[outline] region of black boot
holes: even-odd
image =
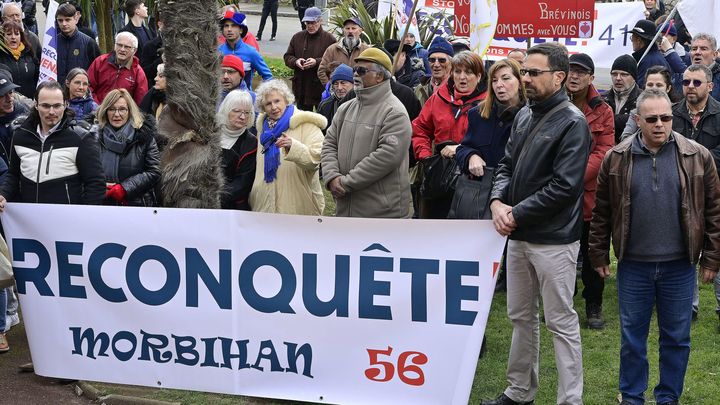
[[[586,310],[587,324],[589,329],[597,330],[601,330],[605,328],[605,321],[602,312],[602,305],[595,303],[586,303]]]

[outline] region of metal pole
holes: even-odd
[[[649,52],[651,48],[652,44],[656,43],[657,39],[662,35],[662,30],[658,30],[650,43],[641,57],[638,61],[638,66],[640,63]],[[668,22],[673,18],[677,11],[677,5],[675,5],[675,6],[671,12],[666,19],[666,23],[670,23]]]

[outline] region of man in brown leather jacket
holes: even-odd
[[[606,154],[599,172],[596,202],[590,227],[589,246],[591,264],[602,277],[610,276],[609,250],[611,238],[618,261],[617,285],[621,327],[621,343],[619,389],[623,396],[622,404],[643,404],[648,379],[647,340],[653,307],[657,308],[659,332],[659,382],[654,391],[657,405],[679,404],[690,351],[690,332],[693,293],[696,281],[695,266],[699,261],[703,282],[711,282],[717,273],[720,261],[720,183],[712,155],[705,147],[672,130],[673,115],[670,101],[666,93],[654,89],[643,92],[637,99],[639,133],[626,139]]]

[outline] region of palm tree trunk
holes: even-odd
[[[218,25],[215,7],[208,7],[206,2],[195,0],[160,0],[157,5],[164,23],[163,38],[165,65],[167,105],[161,114],[158,124],[158,135],[162,143],[167,141],[162,160],[162,190],[165,206],[184,208],[220,208],[220,193],[223,188],[223,177],[220,165],[221,150],[215,120],[215,110],[219,92],[219,57],[217,51],[217,39]]]

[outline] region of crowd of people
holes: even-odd
[[[292,86],[274,78],[260,51],[266,17],[272,16],[271,41],[276,39],[277,0],[265,0],[261,25],[254,36],[237,6],[218,9],[219,99],[215,102],[224,181],[221,208],[299,215],[324,215],[324,189],[336,200],[336,216],[370,218],[491,219],[498,233],[508,238],[504,259],[507,310],[513,329],[507,370],[508,388],[486,405],[532,404],[538,387],[539,301],[544,305],[544,322],[553,335],[558,373],[558,404],[582,404],[583,376],[580,318],[573,305],[577,263],[581,262],[586,327],[604,329],[603,302],[604,281],[610,274],[610,242],[618,259],[618,288],[621,332],[620,389],[623,404],[644,404],[648,370],[646,343],[653,308],[657,309],[660,334],[660,381],[654,392],[657,404],[679,404],[690,351],[690,324],[698,315],[697,265],[703,282],[714,282],[720,315],[720,211],[717,166],[720,162],[720,70],[716,37],[705,33],[685,33],[665,17],[654,0],[645,0],[647,19],[638,21],[631,31],[632,55],[618,55],[610,71],[612,86],[604,95],[594,86],[595,62],[588,53],[569,54],[561,44],[547,43],[513,51],[494,63],[438,34],[426,50],[412,34],[376,45],[363,42],[363,23],[355,17],[343,21],[338,38],[323,29],[322,11],[303,0],[296,3],[302,28],[291,39],[283,60],[293,72]],[[80,10],[68,1],[57,8],[58,80],[38,84],[39,43],[17,4],[9,3],[1,10],[6,47],[0,52],[0,211],[7,201],[39,203],[162,206],[162,143],[155,127],[166,104],[161,14],[152,30],[145,23],[149,13],[142,0],[126,0],[127,25],[116,35],[113,51],[102,55],[92,33],[83,33]],[[0,352],[10,350],[3,332],[16,320],[0,316]],[[0,314],[14,301],[11,288],[0,291]],[[258,74],[263,81],[253,89],[253,75]]]

